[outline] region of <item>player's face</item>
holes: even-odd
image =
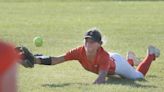
[[[86,38],[85,41],[85,47],[86,51],[91,52],[96,51],[100,46],[100,44],[99,43],[95,41],[90,38]]]

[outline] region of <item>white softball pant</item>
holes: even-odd
[[[115,74],[119,75],[128,79],[132,79],[133,80],[137,79],[144,78],[144,75],[140,72],[138,71],[128,63],[126,59],[119,54],[117,53],[110,53],[109,51],[110,57],[111,57],[116,61],[114,61],[116,65],[115,72]]]

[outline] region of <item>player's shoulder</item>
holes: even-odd
[[[102,47],[100,48],[99,48],[98,52],[98,56],[101,57],[101,60],[106,61],[108,61],[109,57],[109,53]]]
[[[72,49],[71,50],[71,51],[82,52],[84,50],[84,46],[78,46]]]
[[[99,47],[98,57],[99,61],[97,62],[100,64],[109,64],[108,60],[109,61],[110,61],[109,54],[102,46],[100,49]]]
[[[76,48],[73,49],[80,50],[84,50],[84,46],[82,45],[81,46],[77,46]]]
[[[99,48],[99,53],[104,56],[105,54],[105,56],[109,56],[109,53],[102,47]]]

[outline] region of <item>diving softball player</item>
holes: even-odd
[[[159,49],[153,46],[148,46],[147,51],[147,53],[145,59],[140,63],[139,64],[136,69],[133,66],[137,60],[136,61],[136,56],[131,52],[128,53],[127,60],[123,57],[120,54],[116,53],[107,52],[102,46],[103,42],[102,41],[102,37],[100,32],[96,29],[91,29],[84,35],[84,39],[85,41],[83,45],[73,49],[64,54],[64,55],[56,57],[45,56],[37,54],[38,55],[34,55],[25,47],[18,47],[17,50],[19,50],[22,54],[23,58],[22,59],[22,65],[24,65],[26,67],[34,67],[34,64],[51,65],[55,65],[60,63],[67,62],[72,60],[76,60],[77,61],[87,70],[94,73],[98,74],[98,76],[96,80],[93,82],[96,84],[105,83],[105,77],[109,75],[115,75],[113,74],[119,75],[125,78],[135,80],[140,78],[144,78],[144,77],[148,71],[151,64],[158,56],[159,58],[160,53]]]

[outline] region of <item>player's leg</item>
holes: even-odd
[[[144,78],[143,74],[140,72],[136,70],[127,62],[125,58],[123,58],[120,54],[116,53],[110,53],[110,55],[113,59],[114,58],[116,66],[116,68],[115,73],[119,75],[128,79],[132,79],[133,80],[141,78]]]
[[[160,50],[156,48],[153,46],[149,46],[147,51],[147,55],[143,61],[138,65],[137,70],[139,71],[145,76],[148,71],[150,66],[152,62],[153,61],[158,57],[160,56]]]
[[[138,59],[134,52],[130,51],[128,51],[126,58],[126,59],[131,66],[138,66],[140,62],[141,62],[139,58]]]

